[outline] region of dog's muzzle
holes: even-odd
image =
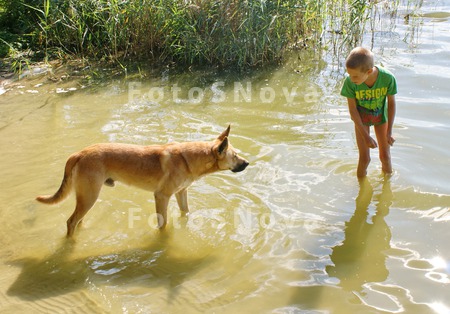
[[[249,164],[250,163],[246,161],[242,163],[236,167],[230,170],[233,172],[240,172],[244,170]]]

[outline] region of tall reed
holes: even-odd
[[[34,49],[45,50],[45,55],[57,51],[76,56],[123,62],[128,61],[171,62],[182,65],[211,65],[242,68],[260,66],[281,61],[289,49],[308,45],[315,47],[323,40],[325,32],[331,29],[342,36],[335,36],[333,40],[354,42],[361,34],[371,1],[361,0],[107,0],[62,0],[58,1],[44,0],[24,0],[24,6],[34,9],[34,16],[30,24],[36,23],[32,30]],[[0,0],[0,7],[2,2],[14,3],[14,0]]]

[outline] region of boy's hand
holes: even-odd
[[[392,136],[392,132],[391,128],[388,128],[387,135],[386,134],[387,138],[387,141],[390,146],[394,146],[393,145],[395,141],[395,140]]]
[[[395,142],[395,139],[391,136],[389,134],[387,140],[389,145],[393,146],[394,142]]]
[[[367,136],[369,137],[366,139],[366,143],[368,147],[374,149],[372,148],[377,148],[377,143],[371,136]]]

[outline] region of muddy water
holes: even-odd
[[[450,248],[448,244],[450,212],[450,145],[448,140],[450,111],[450,5],[448,1],[422,7],[420,15],[405,22],[401,16],[393,19],[380,8],[380,23],[372,37],[378,61],[396,73],[399,86],[398,109],[394,133],[397,141],[392,151],[395,174],[390,178],[383,178],[375,150],[367,179],[359,183],[355,176],[357,151],[345,100],[337,95],[344,76],[342,61],[326,54],[320,59],[304,55],[283,68],[246,76],[210,73],[181,75],[166,71],[147,79],[112,80],[96,88],[85,88],[74,82],[51,84],[34,77],[19,82],[0,96],[0,185],[1,222],[0,237],[0,313],[21,313],[28,311],[47,313],[190,313],[205,312],[228,313],[364,313],[368,312],[445,313],[450,312]],[[115,188],[104,187],[97,203],[87,216],[73,242],[64,240],[65,222],[74,208],[73,197],[53,207],[35,203],[34,196],[54,192],[59,186],[65,161],[68,155],[94,142],[161,143],[176,141],[211,140],[232,123],[231,141],[252,164],[242,173],[225,172],[205,177],[190,188],[191,217],[181,218],[175,200],[171,200],[168,232],[160,234],[155,228],[153,195],[118,183]],[[372,38],[369,34],[363,40],[370,46]],[[400,7],[399,12],[406,12],[408,7]]]

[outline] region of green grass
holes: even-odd
[[[324,33],[332,29],[335,34],[333,47],[354,44],[360,37],[372,2],[363,0],[189,0],[84,0],[24,0],[18,4],[16,0],[0,0],[0,27],[8,32],[17,34],[33,53],[45,60],[67,56],[104,61],[112,61],[120,64],[130,62],[169,63],[181,66],[211,66],[244,69],[282,62],[287,51],[307,45],[314,49],[323,44]]]

